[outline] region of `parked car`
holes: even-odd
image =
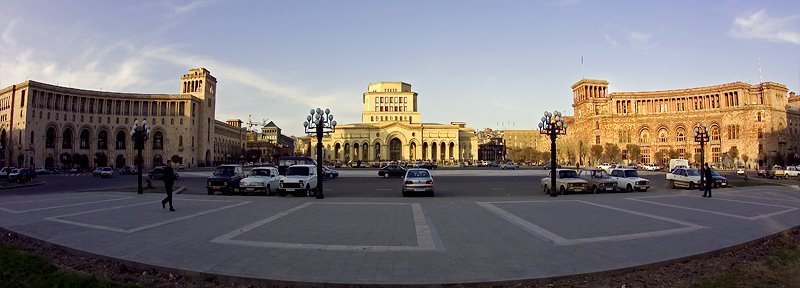
[[[278,196],[284,197],[290,193],[296,196],[316,196],[318,184],[316,174],[316,165],[303,164],[301,165],[294,165],[287,168],[285,176],[279,182]]]
[[[159,180],[163,179],[163,174],[165,166],[157,166],[148,172],[148,179],[153,180]],[[179,179],[179,175],[178,172],[173,172],[174,179],[177,180]]]
[[[2,167],[4,168],[0,169],[0,179],[8,179],[8,177],[11,172],[14,168],[12,167]]]
[[[741,165],[739,166],[738,166],[736,171],[737,175],[742,176],[744,176],[746,173],[746,167]]]
[[[610,179],[616,182],[618,190],[621,190],[627,192],[637,191],[646,192],[650,187],[649,180],[639,177],[637,170],[633,169],[613,169],[610,174]]]
[[[97,176],[101,177],[102,178],[109,178],[113,177],[113,169],[110,167],[100,167],[96,169],[96,172],[99,168],[99,172]]]
[[[326,178],[335,178],[339,176],[339,172],[337,170],[331,169],[326,166],[323,166],[323,171],[325,179]]]
[[[381,168],[378,171],[378,176],[383,177],[387,177],[397,176],[401,177],[405,176],[406,172],[406,169],[398,165],[388,165]]]
[[[712,180],[713,185],[711,185],[715,188],[727,188],[728,186],[727,178],[721,175],[715,170],[711,170]],[[707,181],[709,180],[704,180]]]
[[[785,177],[788,178],[790,177],[795,178],[800,178],[800,166],[787,166],[785,170],[784,169]]]
[[[578,173],[572,169],[556,169],[556,188],[559,194],[566,194],[570,192],[586,192],[588,188],[588,182],[578,177]],[[548,172],[547,176],[540,180],[544,193],[550,193],[551,177],[551,172]]]
[[[101,168],[103,167],[96,167],[92,173],[93,178],[94,177],[96,177],[100,176]]]
[[[438,165],[434,163],[425,161],[423,162],[418,162],[414,163],[411,167],[420,168],[431,170],[438,168]]]
[[[413,168],[407,170],[403,181],[402,196],[407,197],[413,193],[425,194],[426,195],[432,197],[434,196],[434,182],[431,174],[429,170],[425,169],[417,168]]]
[[[778,165],[774,165],[771,170],[767,170],[767,176],[768,178],[779,179],[786,179],[786,174],[785,170],[782,166]]]
[[[513,170],[519,169],[519,164],[518,164],[514,162],[508,162],[501,164],[500,168],[504,170],[509,169],[515,169]]]
[[[605,170],[597,168],[588,168],[586,169],[582,169],[579,174],[579,177],[587,182],[588,188],[592,193],[596,193],[606,191],[612,192],[617,190],[617,185],[616,181],[610,179],[609,174]]]
[[[280,181],[281,177],[277,168],[275,167],[256,167],[251,170],[246,177],[240,180],[240,192],[245,193],[263,193],[268,196],[273,195],[280,185]]]
[[[672,188],[681,187],[685,187],[690,189],[694,189],[695,187],[699,187],[701,175],[697,170],[690,168],[677,168],[671,172],[666,174],[666,180]]]
[[[125,166],[119,170],[119,174],[122,175],[134,175],[138,174],[138,170],[137,170],[136,166]]]
[[[654,163],[648,163],[644,165],[643,164],[643,169],[647,171],[657,171],[661,170],[661,167],[658,165]]]
[[[552,167],[550,162],[545,163],[542,167],[542,168],[546,170],[551,170],[551,166]],[[561,169],[561,165],[560,164],[556,164],[556,167],[557,169]]]
[[[224,194],[232,194],[240,188],[240,182],[245,176],[242,165],[234,164],[227,164],[225,165],[218,166],[212,176],[207,179],[207,186],[206,186],[208,195],[213,195],[217,190]]]
[[[17,169],[12,169],[11,174],[10,172],[8,181],[13,183],[14,182],[25,183],[30,181],[36,178],[37,175],[35,173],[32,168],[21,168]]]
[[[38,175],[45,175],[50,174],[50,171],[48,169],[42,168],[36,168],[35,170],[34,168],[34,173],[36,173]]]
[[[757,177],[764,178],[768,177],[767,176],[767,172],[766,168],[762,167],[761,167],[757,169]]]

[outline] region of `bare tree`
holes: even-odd
[[[606,143],[604,146],[605,159],[609,161],[615,162],[619,162],[621,159],[621,153],[619,148],[616,144],[610,143]]]
[[[591,146],[590,151],[591,155],[595,161],[596,163],[603,155],[603,146],[598,144]]]
[[[639,145],[635,144],[627,144],[626,147],[628,158],[630,162],[631,160],[635,163],[638,163],[641,155],[641,148]]]

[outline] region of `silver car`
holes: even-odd
[[[403,182],[402,194],[404,198],[413,194],[423,194],[427,196],[434,197],[434,182],[431,174],[429,170],[425,169],[412,168],[407,170]]]
[[[611,192],[616,191],[617,187],[616,181],[610,179],[609,174],[605,170],[598,168],[589,168],[585,169],[582,169],[579,174],[580,178],[588,182],[589,187],[588,189],[593,193],[595,193],[607,191]]]

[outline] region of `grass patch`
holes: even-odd
[[[85,287],[89,288],[96,287],[140,287],[133,285],[123,285],[104,280],[101,280],[93,276],[84,275],[57,267],[51,264],[45,259],[36,255],[22,251],[12,246],[0,243],[0,282],[0,286],[5,287]]]
[[[745,262],[736,266],[732,269],[726,272],[716,275],[707,277],[692,285],[692,287],[699,288],[753,287],[800,287],[800,244],[796,244],[793,248],[791,247],[779,250],[763,257],[759,261],[753,262]]]

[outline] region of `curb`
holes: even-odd
[[[21,188],[37,186],[46,184],[46,182],[29,182],[26,184],[21,185],[17,185],[1,187],[0,186],[0,190],[13,189],[17,188]]]

